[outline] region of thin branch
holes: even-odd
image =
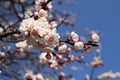
[[[64,18],[60,23],[59,25],[58,23],[57,30],[59,28],[68,17],[70,15],[66,14]]]
[[[92,67],[90,75],[90,80],[94,80],[94,79],[93,76],[94,78],[94,73],[95,67]]]
[[[21,20],[21,17],[19,16],[17,11],[15,7],[15,4],[13,0],[10,0],[12,6],[15,14],[18,18],[19,19]]]
[[[11,35],[17,33],[21,33],[16,29],[15,30],[3,32],[4,33],[0,34],[0,39],[4,37],[8,37],[6,36]]]
[[[13,75],[15,76],[14,77],[18,80],[20,79],[18,77],[16,77],[21,75],[15,71],[14,70],[3,63],[0,63],[0,66],[2,66],[8,70],[16,74],[17,75],[17,76]]]

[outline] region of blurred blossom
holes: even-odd
[[[112,71],[108,71],[110,72],[106,72],[98,76],[98,78],[99,80],[103,80],[111,78],[120,78],[120,72],[113,73]]]
[[[29,17],[33,15],[33,14],[31,10],[29,9],[28,8],[25,12],[25,18],[31,18]]]
[[[25,75],[25,80],[45,80],[42,75],[42,74],[39,73],[36,75],[33,74],[33,71],[28,70],[26,74]]]
[[[0,33],[1,35],[4,30],[1,26],[0,28]]]
[[[5,55],[5,53],[0,51],[0,57],[4,57]]]
[[[93,62],[91,62],[91,65],[94,67],[102,67],[103,65],[103,61],[99,58],[101,57],[95,57]]]
[[[86,75],[85,76],[85,80],[90,80],[90,76],[88,74]]]
[[[0,75],[2,73],[1,69],[0,71]]]

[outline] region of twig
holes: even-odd
[[[58,23],[57,29],[61,26],[63,22],[67,19],[69,15],[67,13],[64,18],[60,23],[59,25]]]
[[[94,73],[95,67],[92,67],[90,75],[90,80],[94,80],[93,77],[94,77]]]
[[[15,14],[18,18],[19,19],[21,20],[21,18],[18,14],[17,9],[16,11],[15,5],[13,0],[10,0],[11,3]]]
[[[16,29],[15,30],[3,32],[4,33],[0,34],[0,39],[3,37],[8,37],[6,36],[11,35],[17,33],[21,33]]]

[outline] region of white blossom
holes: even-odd
[[[52,9],[53,6],[52,6],[50,1],[47,5],[48,8],[51,9]]]
[[[40,74],[35,75],[35,80],[45,80],[42,75],[43,74],[38,73]]]
[[[5,55],[5,53],[0,51],[0,57],[4,57]]]
[[[38,14],[40,17],[48,17],[48,12],[46,10],[42,9],[41,8]]]
[[[74,48],[77,50],[79,50],[84,48],[84,43],[82,42],[75,42],[74,44]]]
[[[50,22],[51,26],[51,28],[56,28],[57,27],[57,23],[55,21],[51,21],[53,22]]]
[[[29,17],[33,15],[33,14],[31,10],[29,9],[25,11],[25,18],[31,18]]]
[[[39,3],[45,1],[43,0],[35,0],[35,4],[41,4]]]
[[[73,41],[76,42],[79,40],[79,35],[77,33],[73,32],[71,32],[71,36]]]
[[[108,71],[110,72],[106,72],[98,76],[98,79],[101,80],[111,78],[120,78],[120,72],[113,73],[112,71]]]
[[[39,3],[45,3],[49,0],[36,0],[35,3],[37,6],[36,8],[39,7],[37,10],[41,8],[42,5]],[[46,7],[49,9],[52,9],[53,5],[52,7],[52,2],[49,2]]]
[[[85,76],[85,80],[90,80],[90,76],[88,74],[86,75]]]
[[[44,50],[45,52],[49,53],[53,51],[54,49],[49,47],[45,47]]]
[[[1,69],[0,71],[0,75],[2,73]]]
[[[36,75],[33,74],[33,71],[29,70],[28,70],[24,77],[25,77],[25,80],[29,80],[27,79],[34,80],[45,80],[43,77],[43,75],[39,73]]]
[[[29,19],[25,19],[21,22],[19,30],[22,34],[26,36],[26,33],[24,32],[29,31],[31,31],[33,29],[34,25],[34,19],[32,18],[27,18]]]
[[[90,44],[88,49],[86,49],[87,54],[88,53],[89,54],[93,52],[93,48],[95,47],[91,46]]]
[[[46,63],[50,62],[54,60],[54,57],[52,53],[50,53],[42,52],[39,57],[40,61],[40,63],[44,64],[48,64]]]
[[[94,57],[94,61],[90,63],[92,64],[91,65],[95,67],[98,66],[102,66],[103,62],[100,57]]]
[[[58,47],[58,51],[62,53],[66,51],[67,47],[67,45],[65,44],[63,45],[62,45]]]
[[[0,35],[4,30],[1,26],[0,29]]]
[[[56,60],[52,60],[50,65],[49,66],[50,68],[55,69],[56,69],[56,68],[58,64]]]
[[[29,70],[28,70],[24,77],[26,79],[24,80],[30,79],[34,80],[35,76],[34,78],[33,71]]]
[[[19,29],[22,34],[24,35],[27,40],[28,45],[31,45],[35,48],[40,50],[44,50],[46,46],[47,47],[54,48],[59,43],[59,39],[60,37],[56,30],[56,27],[53,27],[53,29],[50,28],[51,24],[48,23],[47,18],[43,17],[39,18],[38,20],[34,20],[33,18],[26,19],[22,21],[24,22],[22,22]]]
[[[92,34],[91,38],[93,42],[99,42],[99,38],[100,39],[98,34],[94,33],[95,34]]]
[[[25,39],[24,41],[18,42],[16,43],[16,47],[22,47],[23,48],[27,46],[26,41]]]
[[[60,72],[60,74],[63,78],[64,77],[67,75],[63,72]]]

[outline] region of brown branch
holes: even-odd
[[[17,34],[15,33],[19,34],[20,32],[16,29],[15,29],[11,31],[2,32],[4,33],[0,34],[0,39],[4,37],[7,37],[8,35]]]
[[[17,11],[15,7],[15,4],[13,0],[10,0],[12,6],[15,14],[18,18],[19,19],[21,20],[21,17],[19,16]]]
[[[58,28],[62,25],[67,18],[68,18],[69,14],[66,14],[64,18],[57,27]]]

